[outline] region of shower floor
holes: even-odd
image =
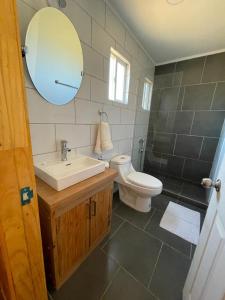
[[[204,209],[207,209],[208,205],[207,196],[207,192],[199,183],[199,185],[189,182],[169,177],[156,174],[154,176],[162,181],[163,185],[163,193],[170,196],[174,197],[186,203],[197,206]]]

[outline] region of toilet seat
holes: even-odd
[[[131,172],[127,177],[128,181],[129,181],[134,184],[145,188],[152,189],[160,189],[162,188],[162,184],[161,181],[154,177],[150,175],[144,173],[133,171],[135,172]]]

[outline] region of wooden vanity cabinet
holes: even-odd
[[[114,170],[109,169],[104,172],[66,189],[62,191],[58,192],[54,190],[41,180],[37,178],[37,190],[39,198],[39,207],[43,247],[45,263],[46,277],[49,285],[54,288],[58,289],[71,275],[90,253],[104,238],[108,234],[111,224],[113,181],[117,173]]]

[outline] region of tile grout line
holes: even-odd
[[[212,110],[213,106],[215,97],[216,91],[218,87],[218,82],[216,82],[213,94],[210,107],[210,111],[214,111]]]
[[[148,283],[148,289],[150,289],[150,287],[153,277],[155,273],[156,269],[159,259],[160,256],[162,251],[163,246],[163,242],[162,242],[158,255],[156,261],[151,275]]]
[[[181,103],[180,111],[183,111],[184,98],[185,98],[186,91],[186,87],[184,85],[183,87],[183,93]]]
[[[123,223],[127,223],[126,222],[130,225],[141,231],[147,235],[147,236],[152,238],[162,243],[163,243],[170,248],[183,256],[187,258],[189,258],[189,255],[184,254],[183,252],[176,248],[175,248],[166,242],[163,241],[157,237],[145,230],[132,223],[132,222],[126,219],[123,219],[126,221]],[[120,216],[115,213],[119,218]],[[108,240],[107,243],[109,242]],[[156,208],[155,210],[157,210]]]
[[[186,158],[184,158],[183,164],[181,172],[181,177],[183,177],[184,171],[185,166]],[[184,182],[182,182],[182,185],[180,195],[182,193],[183,189]]]
[[[200,80],[200,84],[202,84],[203,77],[205,69],[207,58],[207,56],[205,56],[203,65],[202,72]]]
[[[225,83],[225,80],[218,80],[216,81],[201,82],[197,83],[183,84],[180,85],[180,87],[189,87],[193,86],[206,85],[218,83]],[[175,87],[179,87],[179,85],[175,85],[177,86],[169,86],[154,88],[154,91],[158,90],[162,91],[161,90],[172,88]]]
[[[124,267],[121,265],[121,269],[131,277],[138,283],[141,284],[144,289],[149,293],[156,298],[157,298],[147,286],[146,286],[133,275]]]
[[[196,111],[193,111],[193,116],[190,128],[189,135],[193,135],[191,134],[192,132],[193,126],[195,117]]]
[[[108,243],[117,233],[124,224],[126,221],[127,220],[123,220],[123,221],[118,227],[112,234],[113,235],[109,235],[109,239],[99,248],[103,249]]]
[[[201,144],[201,146],[199,152],[198,158],[200,161],[200,159],[202,152],[203,146],[205,139],[205,137],[203,137]]]
[[[147,291],[153,296],[158,299],[147,286],[144,285],[141,281],[128,271],[125,267],[121,265],[119,261],[113,256],[107,253],[104,249],[100,249],[103,253],[114,261],[118,264],[120,270],[122,269],[124,271],[138,283]],[[115,276],[114,277],[115,279]]]
[[[155,214],[156,209],[154,208],[150,208],[154,210],[153,211],[152,215],[151,215],[143,228],[144,232],[145,231],[147,227],[151,222],[152,219]]]
[[[175,151],[177,140],[177,134],[175,134],[175,140],[174,142],[173,153],[172,153],[175,157]]]
[[[117,276],[121,269],[121,267],[122,266],[118,265],[118,268],[115,273],[112,277],[112,279],[111,279],[103,292],[102,296],[100,296],[100,300],[102,300],[104,296],[105,296],[107,292],[110,288],[114,280]]]

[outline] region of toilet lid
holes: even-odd
[[[150,175],[144,173],[138,172],[131,172],[127,177],[128,180],[132,183],[146,188],[157,189],[162,187],[162,185],[161,181],[154,177]]]
[[[113,163],[119,165],[129,163],[131,161],[131,157],[126,155],[118,155],[114,157],[111,159],[112,164]]]

